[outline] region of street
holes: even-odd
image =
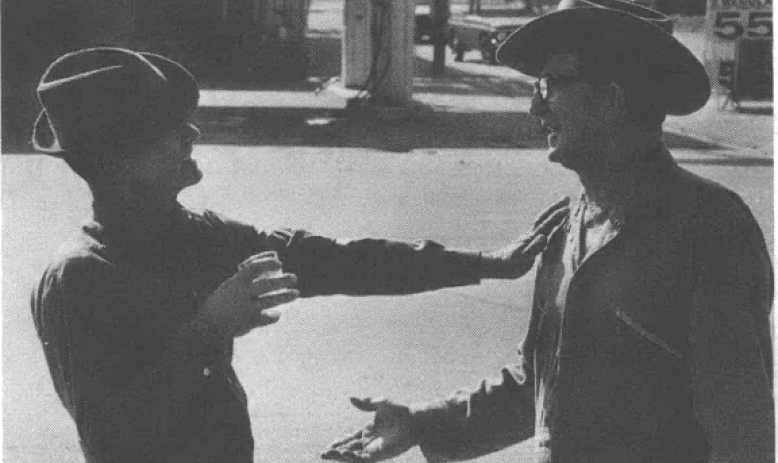
[[[327,91],[314,95],[313,88],[245,91],[214,88],[201,92],[200,121],[204,136],[193,152],[205,176],[202,182],[181,194],[182,203],[196,210],[206,208],[265,229],[292,227],[340,238],[379,237],[403,240],[432,239],[450,247],[489,250],[504,246],[525,232],[539,212],[563,196],[578,194],[577,178],[569,172],[548,162],[527,110],[533,90],[510,69],[478,63],[477,53],[456,64],[448,56],[446,77],[429,77],[432,46],[416,46],[417,64],[413,98],[431,108],[432,115],[415,120],[381,121],[344,115],[345,99]],[[284,307],[280,323],[256,330],[236,342],[235,367],[248,395],[255,442],[255,461],[273,463],[316,462],[327,444],[364,425],[372,417],[351,407],[349,396],[388,396],[404,402],[434,399],[461,387],[474,388],[481,378],[498,375],[500,366],[514,361],[528,321],[533,282],[532,273],[516,281],[485,281],[480,285],[400,297],[330,297],[296,301]],[[90,216],[90,197],[86,185],[59,160],[41,155],[2,153],[3,354],[3,462],[83,462],[75,427],[55,394],[30,314],[29,293],[61,242]],[[774,247],[772,136],[773,116],[718,111],[714,98],[700,115],[668,119],[667,142],[680,165],[739,192],[756,216],[772,254]],[[339,71],[342,0],[313,0],[308,26],[334,54],[312,53],[312,66],[323,80]],[[530,444],[526,443],[480,459],[477,463],[530,462]],[[393,461],[415,463],[425,461],[417,448]]]
[[[259,329],[237,342],[235,365],[250,398],[257,462],[317,462],[319,451],[331,441],[365,423],[369,416],[350,407],[349,395],[384,395],[408,401],[432,399],[461,387],[474,387],[480,378],[497,374],[501,365],[513,361],[527,321],[532,279],[528,276],[518,281],[490,281],[477,286],[412,296],[356,298],[333,297],[293,302],[276,326]],[[441,149],[393,153],[364,149],[279,147],[234,147],[198,145],[195,152],[206,178],[181,196],[184,203],[193,208],[207,207],[266,229],[281,226],[299,227],[336,237],[376,236],[407,240],[430,238],[451,246],[486,250],[501,246],[524,232],[538,212],[557,198],[576,191],[574,176],[546,161],[544,152],[536,150]],[[73,424],[54,393],[28,310],[29,291],[57,246],[88,214],[90,203],[85,185],[59,161],[44,156],[4,155],[3,160],[3,236],[4,462],[82,462]],[[772,249],[773,226],[772,167],[720,163],[714,154],[680,153],[687,167],[737,190],[756,214]],[[522,461],[530,446],[523,445],[477,461],[482,462]],[[421,454],[415,450],[396,461],[422,462]]]

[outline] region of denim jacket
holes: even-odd
[[[616,237],[586,258],[571,278],[567,293],[555,390],[557,402],[549,428],[550,460],[556,462],[705,462],[715,453],[743,451],[760,461],[774,460],[774,436],[772,382],[772,353],[769,316],[773,294],[772,267],[763,236],[749,209],[735,193],[678,167],[666,152],[645,169],[644,190],[630,208]],[[534,436],[538,378],[545,352],[539,352],[536,341],[543,332],[553,264],[559,257],[570,226],[563,224],[552,234],[538,270],[530,324],[517,365],[505,368],[500,379],[484,380],[475,391],[455,393],[447,399],[426,405],[431,424],[422,431],[421,448],[430,461],[460,460],[489,453]]]

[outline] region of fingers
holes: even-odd
[[[544,223],[552,215],[560,210],[564,210],[569,207],[570,199],[569,197],[564,197],[551,206],[538,216],[535,222],[534,226],[537,227]]]
[[[281,314],[276,310],[270,309],[268,310],[264,310],[257,315],[255,324],[257,327],[262,326],[266,326],[278,322],[280,318]]]
[[[259,277],[264,273],[281,271],[282,265],[277,255],[274,251],[268,251],[250,257],[238,265],[238,275],[248,281],[252,281]]]
[[[378,460],[377,455],[370,451],[368,448],[373,441],[374,437],[369,435],[368,429],[362,429],[341,440],[333,443],[320,455],[322,459],[328,459],[353,463],[354,462],[369,462]]]
[[[258,307],[261,312],[283,304],[286,304],[295,300],[299,297],[299,291],[294,289],[285,289],[268,294],[257,296]]]
[[[252,325],[256,327],[269,325],[275,323],[279,320],[281,315],[279,311],[272,309],[274,307],[291,302],[299,297],[299,291],[292,289],[287,289],[269,294],[265,294],[257,297],[256,308],[249,314]]]
[[[351,397],[350,400],[352,404],[357,408],[362,411],[368,412],[372,412],[377,411],[380,406],[386,404],[387,400],[386,398],[372,399],[374,398],[361,398]]]
[[[562,223],[569,213],[569,211],[566,207],[561,209],[558,209],[551,214],[538,226],[536,228],[532,234],[537,235],[547,236],[557,226]]]
[[[364,447],[363,439],[365,438],[365,430],[361,429],[338,441],[331,443],[325,451],[320,455],[322,459],[330,459],[349,462],[354,461],[362,461],[363,455],[357,453],[363,451]]]
[[[296,275],[287,273],[279,276],[267,277],[259,277],[251,282],[252,292],[255,296],[260,296],[264,294],[294,287],[297,283],[297,279]]]
[[[347,445],[352,441],[359,441],[362,439],[364,432],[364,428],[356,431],[352,434],[344,438],[334,442],[329,445],[329,448],[332,449],[340,447]]]
[[[277,253],[274,251],[265,251],[258,254],[253,255],[249,257],[239,264],[237,268],[240,270],[245,267],[252,262],[258,260],[258,259],[269,258],[277,257]]]
[[[527,246],[525,252],[530,255],[536,255],[542,252],[545,248],[547,244],[547,239],[546,235],[540,234],[533,239]]]
[[[321,458],[327,460],[333,460],[351,463],[362,463],[374,461],[371,455],[367,452],[359,450],[335,449],[329,449],[321,454]]]

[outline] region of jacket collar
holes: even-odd
[[[93,223],[89,228],[101,237],[100,241],[117,250],[129,260],[135,262],[155,262],[168,260],[170,256],[177,255],[191,247],[208,234],[207,226],[195,215],[179,204],[165,211],[109,206],[95,203],[93,207],[94,215]]]

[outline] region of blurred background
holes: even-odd
[[[38,109],[34,89],[40,76],[55,58],[66,52],[90,46],[120,46],[163,54],[184,63],[204,85],[216,87],[241,83],[250,85],[298,82],[311,78],[328,78],[340,73],[340,55],[344,0],[113,0],[4,0],[2,4],[2,131],[3,152],[29,148],[26,137]],[[557,0],[451,0],[445,2],[453,18],[471,13],[486,17],[541,14],[556,6]],[[639,0],[668,14],[702,17],[705,13],[705,0]],[[431,0],[418,0],[416,7],[416,39],[420,42],[431,42]],[[449,31],[447,41],[461,61],[465,33]]]

